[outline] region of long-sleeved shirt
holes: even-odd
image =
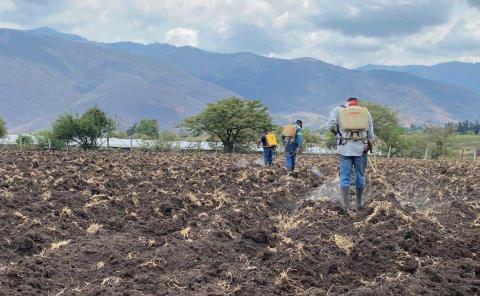
[[[341,141],[342,140],[339,134],[337,134],[337,153],[346,156],[359,156],[363,155],[365,149],[365,145],[364,141],[359,141],[347,140],[344,144],[340,142],[345,142],[345,140]],[[333,109],[331,113],[327,122],[327,129],[335,128],[340,126],[339,121],[339,116],[340,110],[345,107],[340,106]],[[369,112],[369,126],[367,131],[362,132],[361,138],[366,138],[372,141],[374,140],[373,120]],[[344,130],[340,130],[340,135],[346,136],[347,132]]]

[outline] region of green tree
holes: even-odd
[[[424,157],[426,149],[429,145],[429,140],[424,132],[420,133],[416,132],[414,133],[406,134],[402,136],[402,141],[403,145],[399,151],[401,155],[407,157],[420,159]]]
[[[259,100],[249,100],[233,97],[219,100],[215,103],[208,104],[204,111],[195,116],[185,119],[182,125],[185,128],[196,136],[206,133],[211,136],[211,140],[217,140],[221,141],[226,152],[233,152],[236,145],[244,144],[250,140],[254,140],[263,129],[272,130],[272,118],[268,113],[266,107],[262,105]]]
[[[153,139],[158,138],[159,134],[159,132],[158,123],[156,119],[142,119],[139,123],[135,125],[134,132],[136,134],[147,136],[148,138]]]
[[[404,129],[400,125],[397,113],[389,108],[385,106],[370,102],[361,105],[365,107],[370,111],[372,116],[374,127],[374,131],[376,138],[381,139],[381,144],[380,148],[384,151],[388,150],[390,147],[395,148],[399,148],[403,147],[402,138],[403,133],[404,135]]]
[[[158,138],[164,141],[176,141],[180,138],[179,137],[176,133],[170,131],[164,130],[163,130],[159,132],[159,136]]]
[[[322,139],[321,138],[321,133],[318,131],[314,131],[310,129],[305,127],[304,129],[303,127],[302,133],[304,140],[305,143],[308,144],[317,144],[321,143]]]
[[[65,143],[60,140],[56,139],[52,131],[50,130],[42,130],[35,132],[33,135],[36,140],[37,144],[37,146],[41,149],[48,149],[49,147],[49,138],[50,140],[50,144],[52,149],[60,150],[61,149],[65,148]]]
[[[5,121],[1,118],[0,119],[0,138],[2,138],[6,136],[7,134],[7,130]]]
[[[29,135],[19,135],[15,141],[16,144],[24,147],[28,147],[33,145],[34,143],[34,139]]]
[[[103,136],[104,136],[115,129],[115,125],[114,120],[108,117],[105,112],[104,112],[97,107],[92,107],[85,112],[82,116],[78,117],[77,115],[69,114],[65,114],[60,116],[53,125],[53,134],[56,139],[66,141],[73,141],[80,145],[81,148],[85,150],[92,149],[98,147],[98,139]]]
[[[73,114],[68,113],[66,114],[60,115],[58,119],[54,123],[52,127],[52,134],[55,139],[62,141],[74,141],[78,143],[80,142],[80,137],[79,135],[81,131],[79,120],[78,116]]]
[[[108,138],[113,138],[124,139],[129,137],[127,131],[116,130],[112,130],[112,131],[107,133],[106,136]]]
[[[331,149],[335,149],[337,145],[337,138],[332,132],[328,131],[326,132],[325,133],[325,140],[326,148]]]
[[[446,154],[446,145],[449,139],[454,133],[454,129],[450,127],[439,127],[431,126],[426,128],[426,134],[428,135],[428,139],[434,144],[434,148],[432,151],[431,157],[434,159],[438,159],[442,155]]]

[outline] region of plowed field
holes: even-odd
[[[101,152],[37,152],[0,150],[0,295],[319,295],[480,295],[480,166],[474,163],[432,162],[409,160],[376,160],[374,170],[369,166],[365,211],[343,211],[336,200],[336,157],[300,157],[298,178],[287,176],[281,169],[280,158],[272,169],[257,165],[259,155],[194,154],[107,151]]]

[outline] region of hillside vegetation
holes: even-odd
[[[325,120],[331,109],[352,96],[386,105],[400,112],[405,123],[422,123],[428,121],[435,123],[477,118],[477,112],[480,108],[480,95],[468,89],[422,78],[409,74],[382,70],[374,71],[356,71],[332,65],[315,59],[307,58],[289,60],[264,57],[249,53],[222,54],[206,52],[192,47],[177,47],[159,44],[145,45],[124,42],[109,44],[91,42],[82,38],[43,28],[39,30],[27,31],[0,29],[0,73],[2,100],[0,113],[6,120],[12,133],[30,131],[48,127],[59,114],[66,111],[82,113],[88,108],[97,105],[117,118],[120,123],[127,126],[144,118],[156,118],[162,128],[174,128],[185,118],[199,112],[208,103],[225,97],[236,96],[261,100],[269,109],[276,122],[283,123],[301,117],[307,125],[317,129]]]

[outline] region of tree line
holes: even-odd
[[[447,123],[445,127],[454,131],[459,134],[473,134],[478,135],[480,132],[480,122],[478,121],[472,121],[466,120],[464,121]]]
[[[250,143],[255,142],[261,131],[266,130],[275,131],[280,137],[281,127],[274,125],[267,108],[258,100],[250,100],[232,97],[208,104],[204,110],[198,114],[187,118],[178,126],[190,136],[197,137],[213,142],[221,142],[225,152],[230,152],[248,149]],[[143,119],[123,131],[118,131],[115,120],[95,105],[80,115],[69,113],[61,114],[53,124],[51,130],[45,130],[35,133],[39,146],[46,147],[48,138],[52,147],[60,148],[67,143],[75,143],[84,150],[94,149],[99,146],[98,138],[124,138],[128,137],[165,142],[178,139],[178,134],[160,130],[156,119]],[[431,149],[431,158],[437,158],[447,153],[447,142],[451,135],[469,133],[478,134],[480,129],[478,121],[466,121],[448,124],[443,127],[431,126],[405,128],[401,126],[398,114],[386,106],[370,102],[362,102],[362,105],[368,108],[374,120],[374,129],[376,134],[378,150],[395,156],[422,157],[426,149]],[[325,130],[313,130],[305,128],[303,133],[306,142],[325,146],[333,149],[336,144],[336,140],[332,134]],[[7,133],[5,121],[0,118],[0,137],[4,137]],[[26,144],[33,141],[26,136],[22,136],[17,141]]]
[[[81,149],[86,150],[96,149],[99,145],[99,139],[115,137],[120,138],[132,137],[132,138],[153,140],[162,138],[166,141],[171,141],[176,139],[176,135],[171,132],[159,130],[157,119],[143,119],[133,125],[124,131],[118,131],[116,121],[105,112],[96,106],[79,115],[72,113],[66,113],[59,116],[52,125],[51,129],[37,131],[33,133],[38,146],[42,148],[51,147],[55,149],[61,149],[65,148],[66,143],[76,143]],[[16,143],[26,146],[31,145],[35,142],[32,137],[28,135],[21,135],[16,138]],[[6,125],[4,120],[0,118],[0,138],[6,137],[7,133]]]

